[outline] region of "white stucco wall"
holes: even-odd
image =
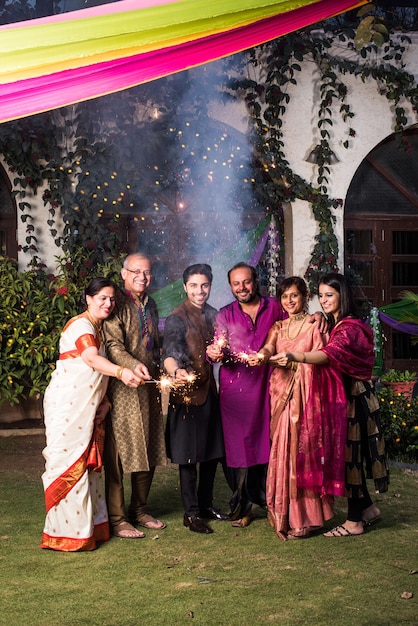
[[[393,132],[393,113],[387,99],[379,93],[374,81],[362,82],[360,78],[345,74],[342,78],[348,88],[347,101],[356,116],[349,122],[356,133],[356,137],[348,137],[348,125],[342,121],[336,107],[331,130],[331,146],[340,161],[331,167],[329,192],[332,197],[345,199],[348,188],[357,169],[369,152],[385,138]],[[290,164],[295,172],[311,182],[315,181],[317,168],[304,160],[308,153],[320,140],[320,134],[317,126],[319,94],[318,77],[314,71],[314,64],[308,62],[303,65],[302,71],[297,77],[297,85],[292,90],[292,100],[287,112],[283,126],[285,149]],[[317,231],[316,224],[312,217],[309,205],[302,202],[295,202],[292,206],[293,227],[292,238],[292,249],[298,253],[293,255],[288,271],[298,275],[303,275],[310,257],[310,247]],[[418,32],[412,35],[413,43],[406,56],[408,71],[418,78]],[[340,258],[340,267],[343,268],[343,228],[344,208],[333,211],[337,219],[335,230],[339,242]],[[408,112],[408,126],[417,123],[418,118],[410,106],[403,103]],[[349,149],[344,148],[343,143],[349,139]]]
[[[47,223],[50,218],[48,210],[48,206],[44,206],[42,199],[43,190],[41,187],[35,196],[26,190],[27,194],[24,200],[30,203],[32,207],[30,214],[34,217],[32,222],[35,227],[34,235],[36,236],[39,253],[27,252],[19,251],[18,256],[19,269],[24,269],[32,259],[35,253],[47,266],[52,273],[56,267],[56,261],[55,257],[61,255],[61,249],[55,245],[54,237],[51,234],[51,229]],[[18,208],[18,218],[17,222],[18,240],[19,244],[26,245],[26,227],[28,222],[24,223],[20,218],[22,213]],[[58,209],[54,217],[55,223],[54,227],[59,233],[62,232],[63,223]]]
[[[348,188],[357,169],[369,152],[392,132],[394,123],[393,110],[387,99],[379,93],[375,81],[370,81],[363,83],[361,79],[347,74],[341,78],[348,88],[346,100],[356,115],[349,123],[356,133],[355,137],[349,137],[348,132],[349,126],[343,122],[339,114],[339,103],[334,107],[333,124],[331,128],[327,127],[331,134],[331,146],[340,161],[331,167],[328,189],[332,197],[345,199]],[[312,148],[320,142],[320,132],[318,128],[319,82],[319,75],[313,62],[306,61],[296,76],[297,84],[290,89],[291,101],[287,109],[283,125],[285,151],[291,167],[298,175],[315,184],[317,168],[305,160]],[[285,208],[285,222],[286,274],[303,275],[309,262],[317,226],[308,203],[296,200],[291,206]],[[243,106],[235,104],[224,107],[218,106],[211,111],[212,116],[230,124],[243,132],[246,130],[245,111]],[[412,42],[405,55],[406,69],[418,78],[418,32],[410,35]],[[340,256],[339,260],[340,268],[343,269],[343,237],[344,207],[334,210],[336,221],[335,230],[339,245]],[[418,117],[406,103],[401,103],[407,108],[409,125],[417,123]],[[348,51],[345,58],[354,58],[355,53]],[[344,148],[343,143],[349,139],[349,148]]]

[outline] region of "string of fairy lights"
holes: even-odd
[[[170,146],[174,147],[176,162],[148,166],[146,175],[136,172],[132,181],[128,183],[123,183],[124,172],[114,171],[105,179],[95,184],[87,180],[92,178],[91,168],[83,171],[81,163],[76,161],[76,170],[67,167],[66,171],[69,176],[78,177],[80,185],[73,180],[72,185],[76,195],[81,195],[80,202],[74,205],[74,211],[79,211],[81,202],[90,202],[97,206],[97,216],[100,218],[113,212],[113,218],[118,220],[124,212],[138,211],[133,220],[138,221],[145,221],[147,213],[167,208],[166,203],[159,196],[174,188],[174,182],[187,196],[187,186],[193,186],[205,178],[208,185],[215,183],[226,185],[242,184],[250,186],[255,183],[255,178],[249,174],[250,164],[250,154],[224,131],[214,139],[204,141],[204,134],[199,130],[193,130],[193,123],[186,121],[183,128],[172,125],[168,127]],[[176,202],[176,210],[184,209],[186,203],[181,199]],[[160,159],[165,160],[164,148]],[[200,174],[205,165],[204,176]]]
[[[231,239],[237,233],[228,233],[228,223],[221,224],[226,208],[243,213],[242,197],[247,197],[246,209],[254,215],[261,210],[255,204],[252,187],[256,182],[253,170],[253,153],[243,136],[242,143],[233,129],[230,133],[223,124],[215,122],[208,126],[206,119],[203,132],[201,123],[184,120],[180,123],[165,125],[156,151],[152,152],[153,146],[148,146],[146,133],[138,156],[141,160],[136,167],[125,167],[122,161],[110,171],[108,175],[97,181],[98,173],[89,162],[77,161],[65,171],[70,178],[76,202],[74,212],[96,209],[97,218],[110,218],[117,223],[123,215],[129,215],[130,221],[142,224],[142,236],[149,235],[149,228],[154,227],[156,238],[163,222],[155,220],[152,216],[170,214],[179,216],[184,213],[191,222],[197,222],[210,214],[214,214],[215,222],[212,226],[231,244]],[[274,294],[277,285],[280,251],[279,236],[275,220],[271,219],[266,256],[266,264],[269,293]],[[204,198],[204,210],[200,213],[196,209],[197,189]],[[166,246],[167,240],[159,242],[161,246]]]

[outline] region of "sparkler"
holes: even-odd
[[[159,384],[161,391],[167,391],[173,387],[174,385],[172,380],[167,376],[162,376],[160,379],[158,384]]]
[[[244,363],[244,364],[248,364],[251,355],[252,356],[256,356],[259,361],[263,361],[264,359],[264,354],[260,352],[254,353],[253,352],[249,353],[245,352],[246,351],[243,351],[239,352],[234,355],[237,361]]]
[[[213,343],[214,345],[220,349],[226,348],[228,344],[227,337],[224,335],[220,335]]]
[[[177,394],[182,395],[184,404],[190,404],[192,399],[189,394],[190,386],[197,380],[197,374],[193,372],[187,374],[186,380],[175,380],[171,377],[166,375],[161,376],[160,379],[153,379],[143,381],[149,384],[155,384],[159,389],[161,394],[164,395],[175,389]],[[182,386],[184,390],[181,390]]]
[[[174,387],[175,385],[174,381],[169,377],[167,376],[161,376],[160,380],[154,379],[146,380],[145,383],[155,384],[159,387],[162,392],[167,391]]]
[[[161,391],[167,391],[175,387],[184,385],[188,385],[192,384],[196,381],[197,377],[197,373],[188,373],[186,380],[175,380],[169,376],[161,376],[160,379],[152,379],[143,381],[147,384],[155,384],[159,387]]]

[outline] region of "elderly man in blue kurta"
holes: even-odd
[[[207,355],[210,360],[221,363],[219,376],[221,413],[226,453],[226,476],[233,493],[231,501],[231,516],[234,526],[246,526],[252,521],[252,503],[265,507],[265,481],[270,449],[269,427],[270,412],[268,386],[271,370],[269,366],[251,367],[247,363],[248,354],[258,352],[265,342],[268,332],[275,321],[280,320],[287,316],[277,298],[260,296],[256,269],[244,263],[238,263],[227,274],[232,293],[236,300],[220,310],[216,319],[216,329],[214,341],[207,349]]]

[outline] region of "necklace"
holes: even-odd
[[[305,312],[301,312],[293,315],[290,315],[289,320],[290,318],[290,322],[295,322],[300,321],[306,317],[306,313]]]
[[[287,326],[287,338],[292,341],[297,338],[301,331],[305,323],[306,319],[306,314],[304,313],[300,313],[302,314],[297,314],[289,318],[289,322]],[[290,335],[290,325],[292,322],[296,322],[300,321],[303,320],[301,324],[299,326],[296,333],[292,338]]]
[[[102,344],[103,340],[102,327],[96,322],[91,314],[87,308],[86,314],[87,312],[87,317],[93,326],[94,329],[97,337]]]

